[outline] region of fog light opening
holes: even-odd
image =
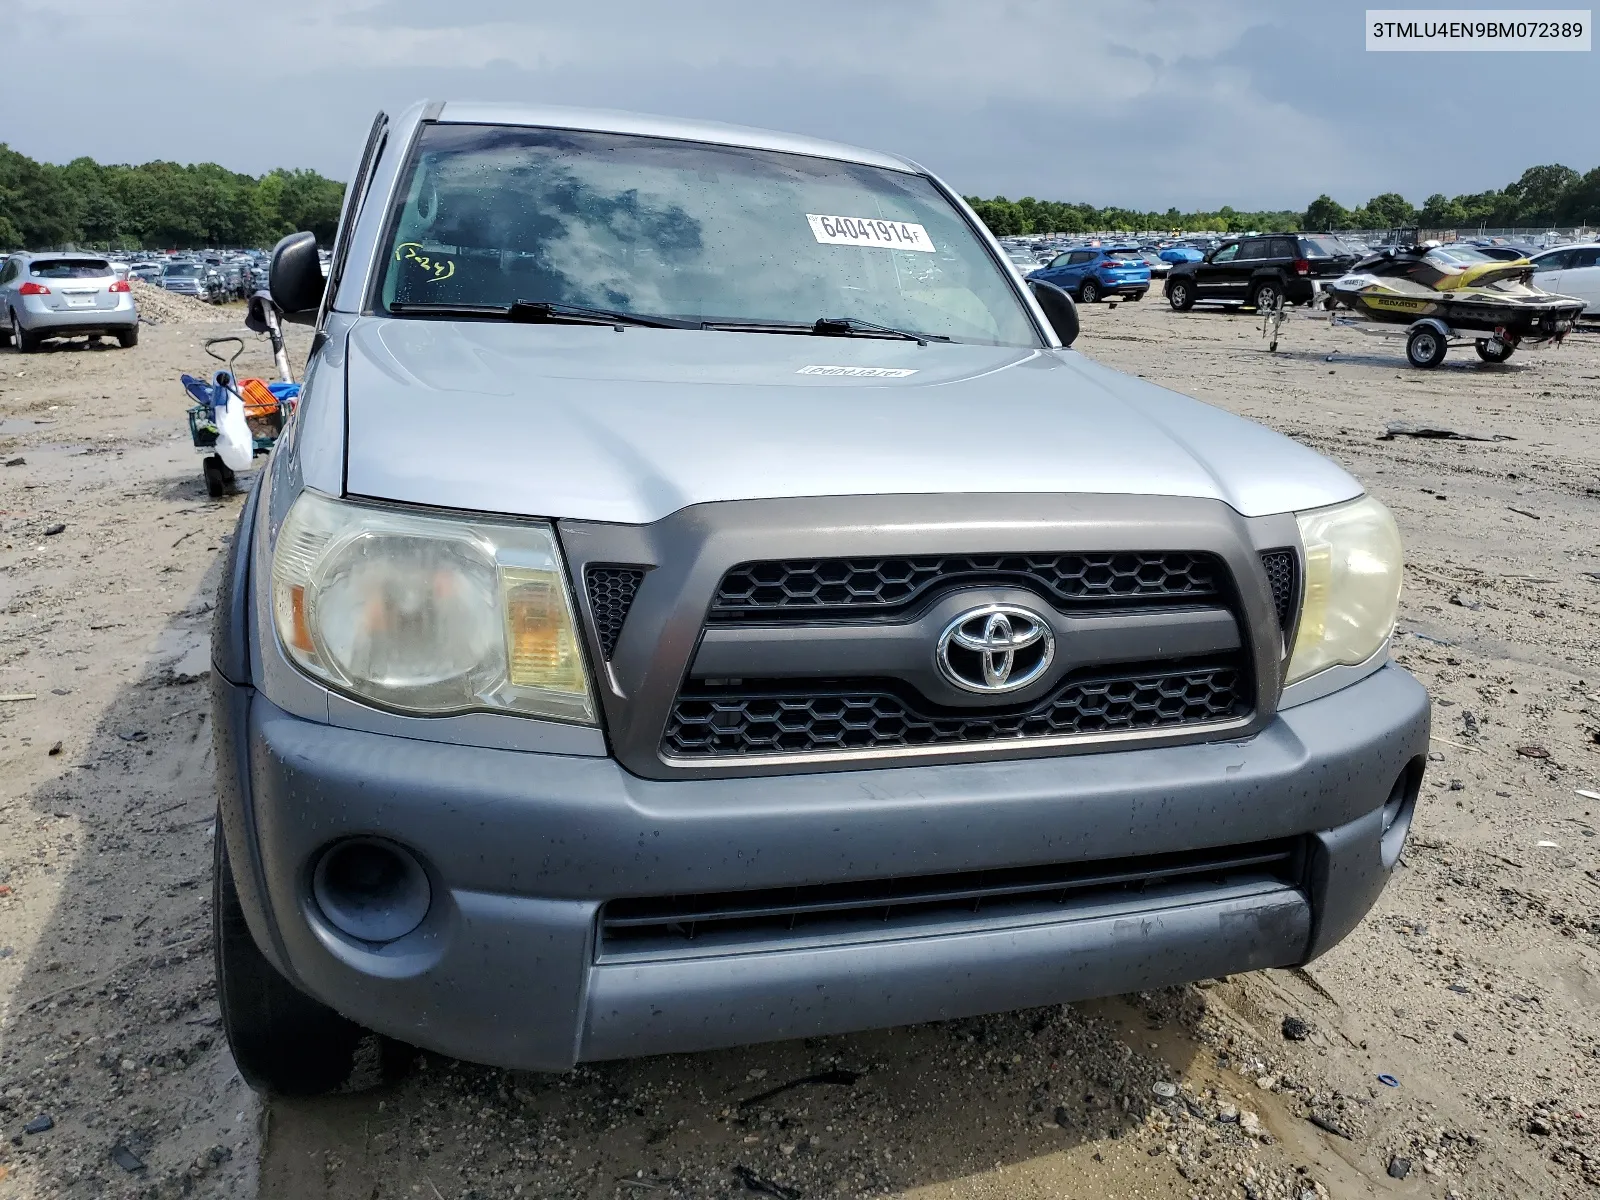
[[[431,888],[425,870],[411,853],[391,843],[365,838],[340,841],[322,854],[313,875],[313,896],[326,921],[347,936],[371,943],[389,943],[411,932],[421,924],[431,905]]]
[[[1398,863],[1413,817],[1415,804],[1420,787],[1420,772],[1409,768],[1397,780],[1382,810],[1382,829],[1380,843],[1381,860],[1385,869],[1392,869]]]

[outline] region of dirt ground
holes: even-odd
[[[208,952],[212,795],[204,645],[217,569],[241,500],[208,501],[185,429],[178,372],[206,367],[199,343],[222,326],[173,322],[145,329],[141,345],[0,357],[0,639],[0,1199],[202,1196],[337,1200],[890,1195],[932,1200],[1067,1198],[1580,1197],[1600,1190],[1600,860],[1594,840],[1600,785],[1600,334],[1492,367],[1458,351],[1432,373],[1407,368],[1396,345],[1295,320],[1272,355],[1250,315],[1170,312],[1151,300],[1087,310],[1081,350],[1269,424],[1342,461],[1396,511],[1411,557],[1395,656],[1420,676],[1437,702],[1432,760],[1409,851],[1377,908],[1348,940],[1304,972],[1275,971],[1103,1002],[707,1054],[604,1064],[549,1078],[419,1056],[408,1078],[371,1093],[261,1106],[238,1079],[221,1042]],[[1382,440],[1392,420],[1449,425],[1514,441]],[[265,344],[251,338],[243,368],[268,372]]]

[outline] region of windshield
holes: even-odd
[[[1441,247],[1433,247],[1429,252],[1429,256],[1442,261],[1461,264],[1474,264],[1497,261],[1493,256],[1487,255],[1478,250],[1465,247]]]
[[[34,261],[30,267],[30,273],[33,277],[52,279],[79,279],[104,277],[113,273],[108,262],[102,260],[82,259],[53,259]]]
[[[498,126],[436,125],[425,128],[393,213],[377,307],[401,314],[407,305],[508,307],[518,301],[574,305],[697,322],[813,325],[820,318],[846,317],[966,342],[1036,347],[1039,336],[1008,279],[953,205],[923,176],[823,158],[636,136]]]
[[[176,264],[167,266],[164,270],[164,275],[176,277],[187,277],[196,275],[200,272],[198,266],[191,264]]]
[[[1347,256],[1353,253],[1351,247],[1333,238],[1307,238],[1300,239],[1302,246],[1307,254],[1315,256],[1325,256],[1330,257]]]

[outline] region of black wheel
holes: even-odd
[[[261,954],[246,923],[235,885],[219,818],[215,830],[213,897],[213,939],[217,990],[223,1028],[240,1074],[253,1089],[270,1095],[307,1096],[323,1094],[345,1086],[356,1072],[358,1051],[368,1031],[294,988]]]
[[[10,327],[0,328],[0,347],[4,347],[8,346],[12,343],[13,337],[12,331]]]
[[[1088,277],[1080,285],[1078,296],[1079,303],[1092,304],[1098,302],[1101,297],[1100,284],[1092,277]]]
[[[1146,292],[1142,290],[1130,294],[1128,298],[1132,301],[1139,301],[1143,299],[1146,293]]]
[[[226,495],[228,490],[230,472],[218,455],[210,455],[203,460],[202,469],[208,496],[214,499],[219,499]]]
[[[1514,347],[1509,345],[1488,339],[1478,339],[1475,343],[1475,348],[1478,355],[1482,360],[1492,363],[1503,363],[1514,353]]]
[[[1259,313],[1277,308],[1282,304],[1284,294],[1280,286],[1276,282],[1268,280],[1257,283],[1252,293],[1251,303]]]
[[[1448,344],[1445,338],[1435,330],[1424,325],[1412,331],[1408,338],[1406,350],[1408,360],[1414,366],[1425,369],[1431,369],[1442,363],[1447,353]]]
[[[119,346],[124,349],[132,348],[138,344],[139,336],[139,327],[135,325],[124,331],[119,331],[116,335]]]
[[[1185,312],[1193,308],[1195,300],[1192,286],[1185,278],[1169,282],[1166,290],[1170,306],[1174,311]]]
[[[17,352],[26,354],[36,352],[39,348],[42,339],[36,334],[32,334],[21,325],[14,311],[11,315],[12,326],[14,333],[14,341]]]

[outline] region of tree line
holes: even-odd
[[[1239,211],[1227,205],[1214,212],[1147,211],[1040,200],[967,197],[977,214],[997,236],[1038,233],[1076,233],[1104,231],[1190,230],[1284,232],[1302,230],[1517,227],[1600,225],[1600,166],[1584,174],[1559,164],[1532,167],[1503,189],[1448,197],[1441,193],[1430,195],[1419,209],[1397,193],[1383,193],[1349,210],[1324,193],[1303,211],[1285,210]]]
[[[161,161],[135,165],[103,165],[85,157],[63,165],[40,163],[0,143],[0,248],[44,249],[71,246],[109,250],[269,246],[286,233],[302,230],[314,231],[323,245],[332,242],[345,186],[309,170],[275,170],[258,177],[230,171],[213,163],[187,165]]]

